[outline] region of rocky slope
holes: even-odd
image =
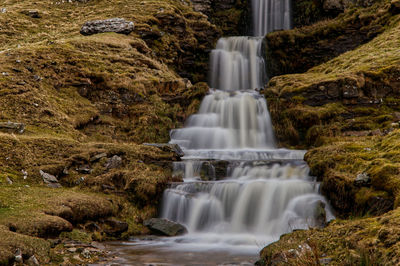
[[[301,147],[312,147],[306,155],[312,173],[322,182],[321,187],[322,192],[330,201],[340,219],[330,224],[324,229],[315,229],[308,231],[299,231],[283,236],[280,241],[267,247],[262,251],[260,264],[275,265],[317,265],[321,264],[338,265],[394,265],[398,264],[397,241],[399,235],[397,231],[399,195],[400,165],[399,105],[400,57],[400,21],[398,1],[378,1],[369,7],[348,10],[337,18],[292,31],[273,33],[267,37],[267,41],[287,35],[291,43],[311,42],[303,48],[293,48],[304,65],[303,74],[290,74],[273,77],[265,90],[277,135],[283,145]],[[370,41],[364,44],[353,41],[365,33],[361,30],[347,36],[346,30],[335,37],[332,33],[332,25],[344,25],[349,22],[348,18],[355,15],[357,23],[368,17],[368,23],[364,23],[363,30],[374,29]],[[333,47],[350,51],[341,51],[339,56],[333,52],[325,57],[319,57]],[[355,49],[337,43],[349,41]],[[308,70],[304,59],[315,66]]]
[[[39,3],[6,1],[0,5],[0,201],[0,265],[7,265],[16,262],[47,264],[73,264],[93,261],[105,253],[92,246],[92,242],[146,232],[141,225],[143,219],[156,215],[158,201],[167,182],[172,180],[169,164],[179,158],[173,149],[140,145],[145,142],[167,142],[170,128],[179,127],[188,115],[195,111],[208,88],[204,83],[193,84],[187,78],[204,81],[207,74],[208,51],[212,48],[221,30],[211,23],[205,15],[195,11],[189,1],[131,1],[119,0],[110,5],[109,1],[60,1],[46,0]],[[100,31],[113,26],[115,32],[91,34],[80,29],[86,21],[122,18],[126,21],[99,22]],[[62,241],[49,241],[45,239],[58,236]]]

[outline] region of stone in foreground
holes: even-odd
[[[100,33],[113,32],[122,34],[126,34],[126,35],[130,33],[134,30],[134,23],[121,18],[113,18],[111,19],[101,20],[89,21],[84,24],[81,29],[80,33],[83,35],[91,35]]]
[[[176,236],[185,234],[188,232],[187,231],[186,227],[178,223],[171,221],[167,219],[159,218],[152,218],[143,222],[144,225],[149,228],[152,232],[158,235],[172,236]]]

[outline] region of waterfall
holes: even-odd
[[[210,56],[210,91],[202,102],[198,113],[189,117],[184,128],[172,130],[170,143],[178,144],[185,153],[183,161],[174,163],[174,175],[183,177],[184,182],[171,184],[164,193],[162,202],[161,217],[181,223],[188,228],[188,235],[166,240],[171,248],[178,246],[182,249],[207,250],[211,247],[215,249],[224,249],[255,254],[259,251],[259,244],[267,244],[278,239],[281,235],[296,229],[305,229],[318,223],[318,207],[325,206],[327,221],[334,218],[327,202],[318,192],[319,185],[309,174],[309,168],[303,160],[305,150],[278,149],[276,142],[266,100],[257,90],[264,87],[266,81],[263,54],[262,36],[273,30],[290,28],[290,0],[252,0],[252,6],[254,22],[253,29],[255,37],[237,37],[221,38]],[[220,160],[229,161],[225,174],[221,177],[221,169],[217,171],[212,163]]]
[[[265,73],[265,64],[262,51],[262,38],[246,37],[232,37],[228,38],[221,38],[217,43],[216,49],[211,52],[210,67],[210,85],[212,88],[226,91],[251,90],[252,89],[263,88],[266,80]]]
[[[286,30],[291,28],[291,0],[252,0],[253,22],[253,28],[255,36],[263,36],[272,31],[277,30]]]

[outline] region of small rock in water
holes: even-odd
[[[153,233],[168,236],[174,236],[181,235],[187,233],[187,231],[186,227],[178,223],[171,221],[167,219],[159,218],[151,218],[153,219],[146,220],[143,224],[150,229]]]
[[[315,215],[316,225],[318,228],[322,228],[326,227],[326,216],[325,203],[321,201],[318,201],[315,211]]]

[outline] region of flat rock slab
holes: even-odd
[[[91,35],[101,33],[109,32],[113,32],[123,34],[127,34],[131,33],[134,29],[134,23],[121,18],[113,18],[111,19],[101,20],[89,21],[84,24],[81,29],[80,33],[83,35]]]
[[[178,144],[160,143],[143,143],[143,145],[149,146],[156,147],[162,150],[163,151],[167,152],[171,152],[175,153],[178,157],[182,157],[185,155],[184,153]]]
[[[10,122],[0,122],[0,132],[13,133],[17,133],[22,134],[25,130],[25,124],[21,123],[16,123],[12,122],[8,121]]]
[[[187,231],[186,227],[178,223],[171,221],[167,219],[159,218],[152,218],[143,222],[144,225],[149,228],[152,232],[158,235],[172,236],[176,236],[181,235],[187,233]]]

